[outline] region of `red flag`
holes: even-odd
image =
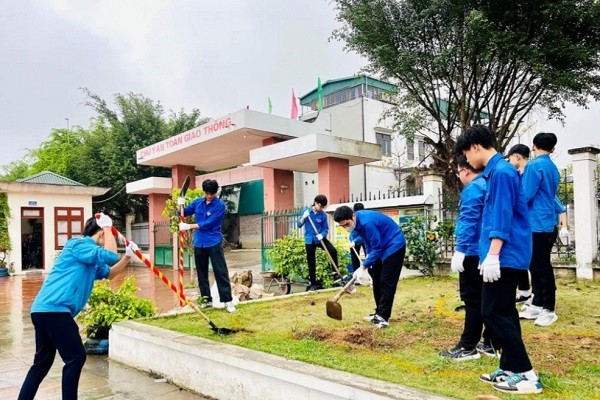
[[[292,90],[292,96],[291,115],[291,119],[297,119],[298,117],[298,108],[297,99],[295,95],[293,88]]]

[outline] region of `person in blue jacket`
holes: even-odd
[[[350,246],[354,248],[354,252],[351,248],[350,254],[353,268],[352,272],[357,270],[360,266],[360,260],[357,254],[360,255],[361,249],[364,249],[364,242],[360,236],[354,231],[349,234]],[[364,210],[364,203],[355,203],[353,207],[353,212]],[[365,253],[366,255],[366,248]]]
[[[484,168],[482,175],[486,183],[479,247],[480,269],[484,281],[482,291],[482,315],[485,326],[490,329],[502,350],[499,368],[489,374],[482,374],[479,380],[492,384],[495,389],[503,392],[517,394],[540,393],[543,389],[537,374],[533,369],[522,338],[519,317],[514,298],[521,271],[528,269],[531,256],[531,230],[526,202],[520,182],[518,171],[505,160],[495,149],[496,137],[487,126],[477,124],[465,130],[456,140],[456,153],[465,155],[469,163],[475,168]]]
[[[451,262],[451,270],[459,275],[460,298],[465,303],[465,318],[463,330],[459,342],[454,348],[440,352],[440,356],[457,361],[470,360],[480,358],[480,352],[489,356],[496,356],[488,328],[483,333],[484,342],[480,342],[483,329],[483,320],[481,314],[481,297],[483,281],[479,271],[479,242],[485,192],[485,181],[481,175],[482,169],[475,170],[468,162],[464,155],[459,155],[457,162],[457,175],[464,186],[460,194],[459,213],[456,223],[455,232],[456,241],[455,250]]]
[[[312,291],[321,289],[322,285],[318,280],[316,276],[316,248],[322,248],[329,253],[337,266],[338,258],[338,254],[335,248],[327,238],[329,228],[328,221],[328,217],[324,210],[327,205],[329,199],[324,195],[320,194],[315,197],[312,206],[305,208],[297,222],[298,229],[304,227],[304,236],[310,283],[307,291]],[[335,277],[339,279],[343,277]]]
[[[62,400],[77,399],[79,378],[86,359],[86,355],[75,317],[85,306],[93,288],[94,280],[107,278],[111,279],[121,272],[134,256],[138,246],[131,241],[126,249],[126,255],[119,260],[116,240],[111,231],[112,223],[110,218],[102,213],[86,221],[81,237],[69,239],[60,253],[52,269],[43,283],[31,306],[31,319],[35,329],[36,351],[33,364],[29,370],[20,391],[18,400],[33,400],[40,385],[52,366],[57,350],[65,364],[62,377]]]
[[[376,306],[375,313],[365,318],[375,326],[380,329],[388,327],[397,286],[403,264],[406,248],[406,240],[400,226],[388,216],[375,211],[363,210],[355,212],[349,206],[340,206],[334,213],[334,220],[349,232],[355,232],[363,239],[368,252],[367,256],[362,265],[353,274],[359,281],[362,277],[366,269],[373,280],[373,293]]]
[[[532,305],[521,313],[521,318],[535,320],[535,325],[548,326],[554,323],[559,318],[555,312],[556,294],[556,287],[553,268],[551,262],[551,253],[558,234],[556,219],[556,197],[560,180],[560,175],[556,166],[549,157],[558,141],[554,133],[539,133],[534,137],[532,149],[536,157],[527,163],[523,174],[522,183],[529,212],[529,217],[532,230],[533,247],[530,268],[533,296]]]
[[[230,279],[222,245],[223,237],[221,230],[222,223],[225,217],[226,207],[223,201],[216,197],[219,187],[217,180],[208,179],[203,181],[202,188],[205,196],[196,198],[188,205],[184,207],[184,216],[195,215],[195,223],[191,224],[184,222],[179,223],[179,231],[194,230],[193,240],[195,261],[198,277],[201,299],[201,307],[213,307],[209,279],[209,258],[213,270],[218,290],[220,302],[225,303],[225,309],[231,313],[236,311],[233,301]],[[185,205],[185,198],[178,198],[178,205]]]

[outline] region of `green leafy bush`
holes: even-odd
[[[5,193],[0,193],[0,258],[0,267],[5,267],[6,263],[5,264],[6,253],[10,251],[12,247],[8,230],[8,221],[11,217],[10,209],[8,205],[7,196]]]
[[[413,215],[406,223],[402,224],[402,229],[406,238],[407,243],[406,248],[406,253],[404,265],[409,269],[418,270],[423,274],[427,276],[433,276],[434,272],[435,263],[442,250],[441,245],[453,236],[454,228],[454,221],[445,221],[432,228],[432,224],[436,222],[436,218],[423,215]]]
[[[85,307],[77,316],[77,321],[86,327],[109,327],[115,322],[119,321],[153,316],[156,312],[156,306],[151,300],[137,297],[137,289],[134,276],[128,276],[122,283],[116,291],[110,287],[110,281],[107,279],[96,281],[89,299]]]
[[[309,279],[309,275],[304,238],[298,234],[293,234],[277,239],[274,243],[273,248],[267,251],[267,256],[272,263],[274,272],[279,275],[293,280],[298,278]],[[316,254],[316,272],[317,278],[325,288],[332,287],[334,281],[333,268],[325,251],[317,249]],[[349,249],[341,243],[334,243],[338,256],[337,264],[341,274],[345,276],[348,272],[346,266],[350,262],[349,253]]]

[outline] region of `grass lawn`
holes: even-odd
[[[600,282],[577,282],[564,280],[557,282],[557,307],[558,321],[550,327],[535,327],[532,321],[521,320],[525,344],[534,367],[539,373],[544,386],[543,395],[511,396],[494,390],[491,385],[478,381],[478,374],[492,372],[498,365],[498,360],[489,357],[457,363],[438,356],[438,351],[455,346],[463,327],[464,311],[454,311],[461,304],[458,294],[458,280],[454,277],[427,278],[416,277],[400,280],[389,329],[380,330],[372,328],[362,318],[374,309],[371,288],[361,286],[354,295],[342,297],[343,321],[337,321],[326,317],[325,304],[336,292],[320,292],[301,296],[281,297],[273,301],[241,304],[236,314],[229,314],[222,310],[210,310],[206,313],[218,327],[241,329],[233,335],[220,337],[213,333],[206,322],[197,313],[142,321],[149,324],[285,357],[425,390],[456,398],[473,399],[480,395],[494,395],[502,399],[518,398],[557,399],[600,399]]]

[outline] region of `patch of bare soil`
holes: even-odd
[[[395,349],[406,347],[420,340],[420,336],[413,332],[404,334],[396,335],[392,337],[384,335],[382,331],[374,327],[354,325],[346,328],[311,328],[305,331],[296,332],[293,337],[298,340],[307,339],[322,341],[335,345],[348,345],[354,348],[360,348],[373,350],[378,349],[394,348]]]

